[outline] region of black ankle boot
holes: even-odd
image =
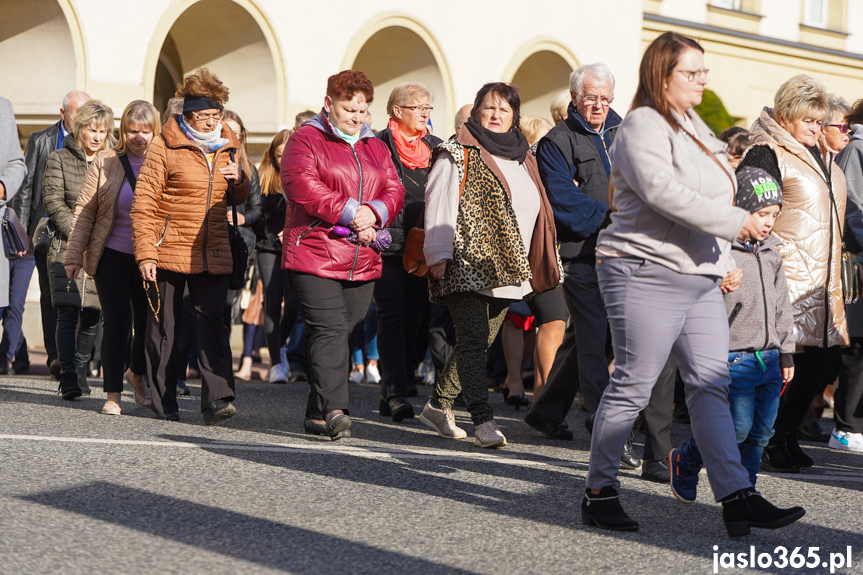
[[[86,365],[82,366],[76,366],[76,375],[79,389],[81,390],[81,394],[85,396],[89,396],[91,394],[91,390],[88,384],[87,377],[87,369]]]
[[[596,526],[602,529],[617,531],[633,531],[639,528],[638,522],[630,518],[623,509],[619,502],[618,493],[614,487],[608,486],[601,489],[598,494],[591,494],[590,490],[586,489],[581,508],[582,521],[584,525]]]
[[[802,468],[812,467],[814,465],[814,461],[807,455],[803,452],[794,433],[786,434],[786,442],[787,450],[793,461],[797,463]]]
[[[625,444],[621,458],[621,466],[630,469],[637,469],[643,462],[633,453],[633,445],[634,435],[631,431],[630,434]]]
[[[723,512],[723,519],[727,531],[730,537],[736,537],[749,534],[751,527],[770,529],[775,529],[786,526],[796,521],[805,515],[805,510],[801,507],[782,509],[776,507],[767,501],[753,488],[748,488],[736,492],[722,500]]]
[[[763,452],[760,467],[762,471],[781,473],[799,473],[800,467],[788,452],[785,443],[779,443],[773,446],[766,446]]]
[[[61,374],[58,388],[62,398],[71,401],[81,396],[82,394],[81,390],[78,385],[78,378],[76,374],[72,373]]]

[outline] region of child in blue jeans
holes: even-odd
[[[794,377],[793,354],[795,350],[791,305],[781,256],[777,250],[780,241],[769,235],[781,208],[782,194],[778,183],[766,172],[757,168],[747,167],[737,173],[738,189],[735,204],[760,217],[763,240],[756,242],[735,240],[732,246],[732,256],[742,275],[738,290],[722,286],[730,326],[729,365],[731,380],[728,397],[742,463],[747,470],[754,488],[763,451],[772,435],[783,386]],[[703,463],[695,438],[691,438],[684,447],[670,451],[669,458],[672,492],[682,503],[693,503],[696,498],[698,475]]]

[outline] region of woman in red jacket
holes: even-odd
[[[364,73],[346,70],[329,78],[322,112],[297,130],[288,141],[282,158],[281,179],[291,210],[283,235],[283,272],[297,296],[307,325],[306,351],[311,389],[304,424],[307,433],[329,436],[334,440],[349,436],[348,396],[349,336],[364,318],[370,304],[375,280],[381,276],[381,257],[376,244],[377,232],[391,223],[402,208],[405,191],[399,180],[388,149],[364,122],[374,93],[373,85]],[[350,237],[339,234],[339,228],[350,228]]]

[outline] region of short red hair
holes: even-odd
[[[366,75],[362,71],[345,70],[328,78],[326,95],[330,97],[333,101],[346,100],[352,100],[357,93],[362,93],[367,103],[371,104],[374,96],[374,88],[372,83]]]

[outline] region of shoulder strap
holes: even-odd
[[[118,155],[124,169],[126,178],[128,180],[132,190],[135,191],[137,178],[135,176],[130,163],[126,154]]]
[[[718,159],[698,138],[694,136],[684,129],[684,132],[688,134],[690,137],[708,156],[712,158],[715,163],[719,166],[728,178],[732,185],[732,190],[736,189],[735,188],[735,182],[732,176],[725,167]],[[735,201],[732,197],[732,203]]]

